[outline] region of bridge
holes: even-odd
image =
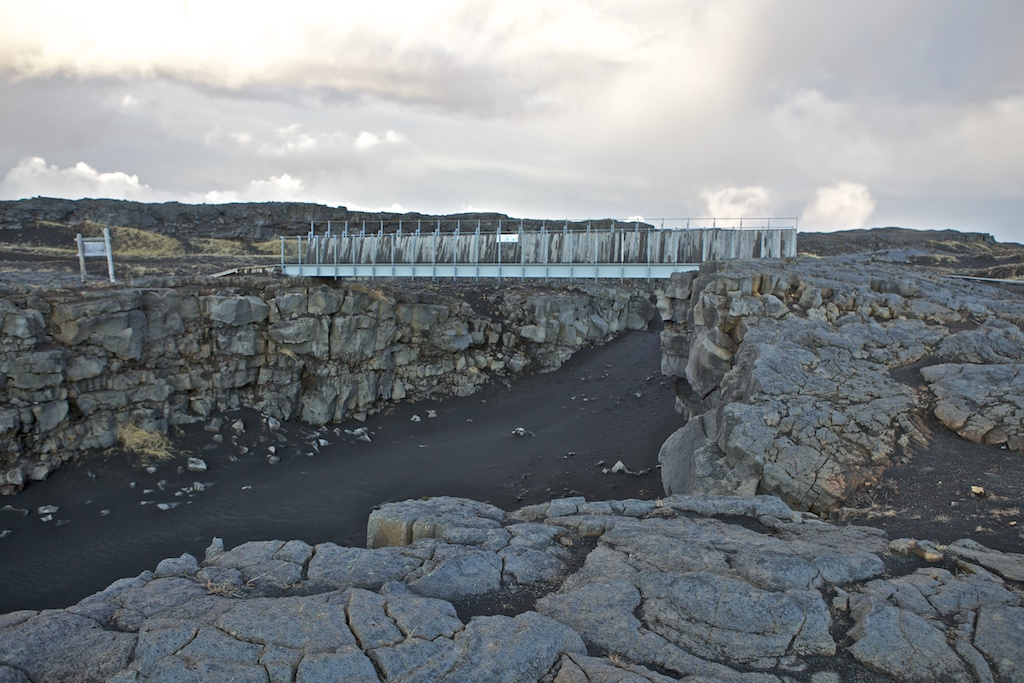
[[[544,221],[507,220],[401,221],[361,224],[357,230],[345,223],[339,233],[329,222],[321,235],[313,223],[307,236],[281,237],[281,270],[284,275],[299,277],[368,278],[407,278],[588,279],[662,279],[674,272],[697,269],[700,263],[727,259],[780,258],[796,256],[797,218],[709,219],[656,219],[660,225],[639,221],[627,222],[612,220],[551,223]]]

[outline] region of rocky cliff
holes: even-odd
[[[666,493],[772,493],[799,509],[823,513],[839,505],[861,485],[870,485],[914,443],[927,441],[919,420],[927,410],[964,438],[1024,452],[1024,302],[1014,293],[943,277],[886,260],[905,260],[905,253],[880,254],[777,262],[734,262],[674,276],[659,306],[668,325],[663,333],[663,372],[678,379],[678,407],[692,419],[664,445],[660,457]],[[923,367],[908,379],[892,371],[917,362]]]
[[[247,406],[277,420],[295,419],[318,425],[365,415],[390,401],[434,395],[464,395],[493,378],[554,369],[581,346],[603,342],[622,330],[644,328],[656,309],[643,295],[626,287],[583,285],[562,289],[461,289],[457,294],[398,287],[330,286],[317,283],[248,278],[229,282],[194,281],[169,288],[111,288],[82,292],[40,289],[7,292],[0,305],[0,493],[17,492],[27,480],[39,479],[83,450],[114,446],[120,429],[128,424],[153,433],[221,411]]]

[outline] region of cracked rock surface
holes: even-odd
[[[67,609],[0,615],[0,681],[514,681],[561,683],[697,681],[1017,681],[1024,677],[1024,556],[994,551],[968,540],[936,549],[930,565],[910,550],[928,545],[904,538],[890,543],[884,532],[869,527],[835,526],[792,510],[776,497],[672,496],[666,499],[589,502],[582,498],[560,499],[510,512],[466,499],[441,498],[385,504],[370,516],[367,549],[279,541],[251,542],[226,551],[215,539],[202,563],[187,555],[160,562],[156,570],[123,580]]]
[[[842,506],[855,493],[905,456],[910,446],[928,442],[921,418],[929,411],[963,438],[1024,452],[1024,301],[1015,293],[947,278],[898,263],[897,255],[880,254],[774,261],[733,261],[703,266],[700,272],[674,274],[658,304],[667,325],[662,333],[663,373],[677,379],[677,408],[691,419],[665,443],[659,456],[664,487],[668,494],[775,494],[798,509],[824,513]],[[926,390],[897,378],[892,371],[919,362]]]

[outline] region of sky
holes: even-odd
[[[445,214],[487,210],[529,219],[797,217],[801,231],[886,226],[988,232],[1003,241],[1024,242],[1024,4],[1016,0],[394,0],[266,2],[262,0],[0,0],[0,199],[105,197],[152,202],[308,201],[357,209]]]

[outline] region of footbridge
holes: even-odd
[[[516,220],[392,221],[357,225],[311,224],[308,235],[281,238],[281,272],[289,277],[392,278],[601,279],[662,279],[674,272],[697,269],[700,263],[730,259],[779,258],[796,256],[797,218],[692,219],[658,219],[653,222],[607,220],[552,222]]]

